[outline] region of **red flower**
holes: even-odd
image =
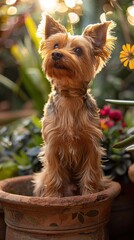
[[[123,120],[122,119],[122,112],[119,110],[110,110],[109,114],[109,118],[115,121]]]
[[[109,107],[111,106],[107,105],[103,107],[104,108],[100,110],[101,117],[102,116],[108,116],[111,108]]]
[[[125,128],[127,126],[125,122],[123,120],[122,125],[122,127]]]

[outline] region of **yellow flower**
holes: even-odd
[[[124,67],[130,66],[129,67],[130,69],[134,69],[134,45],[130,46],[130,44],[127,44],[122,46],[123,51],[120,52],[120,61],[123,63]]]

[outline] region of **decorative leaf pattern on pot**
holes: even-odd
[[[83,213],[78,213],[78,217],[79,223],[80,221],[83,225],[84,221],[84,215],[81,214]]]
[[[50,226],[53,227],[58,227],[58,224],[56,223],[51,223]]]
[[[98,215],[99,213],[99,211],[97,210],[90,210],[92,211],[88,211],[85,215],[89,217],[94,217]]]
[[[92,210],[90,211],[86,212],[88,213],[78,212],[72,213],[72,220],[78,218],[79,222],[83,224],[84,222],[84,218],[87,217],[94,217],[98,215],[99,213],[99,211],[97,210]]]
[[[73,213],[72,216],[72,220],[78,218],[79,222],[83,224],[84,222],[84,218],[85,214],[82,212],[75,212],[77,213]]]
[[[77,217],[78,213],[72,213],[72,219],[75,219]]]

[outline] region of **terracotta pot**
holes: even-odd
[[[7,225],[6,236],[6,240],[12,239],[13,240],[20,240],[24,239],[29,240],[75,240],[91,240],[95,239],[102,240],[107,240],[108,236],[106,231],[106,227],[109,220],[110,213],[112,201],[120,192],[120,186],[118,183],[112,182],[107,190],[100,192],[96,194],[92,194],[84,196],[80,196],[60,198],[51,198],[33,197],[32,194],[33,191],[31,182],[32,176],[24,176],[2,181],[0,184],[0,200],[3,206],[5,214],[5,220]]]
[[[4,212],[2,207],[0,203],[0,240],[5,240],[5,239],[6,225],[4,219]]]

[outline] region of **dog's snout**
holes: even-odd
[[[61,59],[63,56],[63,54],[59,52],[56,51],[52,53],[52,59],[56,61]]]

